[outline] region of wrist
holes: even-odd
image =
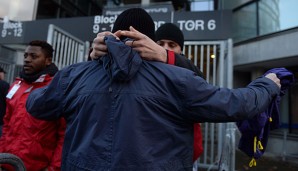
[[[161,52],[163,52],[162,55],[162,61],[163,63],[167,63],[168,59],[167,55],[168,56],[167,54],[167,50],[165,49]]]
[[[159,59],[158,57],[158,61],[165,63],[167,63],[167,50],[162,47],[160,48],[162,49],[160,49],[158,54],[155,55],[158,55]]]

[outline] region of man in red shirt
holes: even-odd
[[[62,148],[66,124],[64,119],[62,118],[56,121],[45,121],[39,120],[31,116],[26,110],[25,105],[28,97],[32,90],[48,85],[51,81],[58,69],[52,61],[53,49],[51,45],[44,41],[31,41],[27,47],[24,54],[24,62],[23,69],[20,74],[20,78],[16,78],[16,81],[11,86],[6,98],[7,105],[6,109],[6,113],[4,117],[3,133],[0,142],[0,153],[10,153],[20,157],[28,171],[60,171]],[[12,170],[7,165],[1,165],[6,170]]]

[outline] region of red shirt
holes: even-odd
[[[64,138],[64,134],[66,126],[65,120],[62,118],[56,121],[44,121],[33,118],[26,110],[25,105],[30,92],[37,88],[42,87],[50,83],[53,78],[48,75],[43,75],[33,83],[29,83],[21,79],[17,79],[11,86],[10,90],[16,85],[19,87],[12,97],[6,99],[7,104],[6,113],[4,117],[3,133],[0,139],[0,152],[5,153],[11,153],[21,158],[28,171],[39,171],[46,168],[52,168],[57,171],[60,170],[62,150],[62,147]]]

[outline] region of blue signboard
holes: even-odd
[[[46,40],[49,25],[54,24],[62,29],[83,41],[92,41],[96,37],[97,33],[104,31],[111,31],[114,23],[118,15],[101,15],[101,16],[54,19],[49,19],[32,21],[22,22],[11,22],[7,20],[0,24],[0,29],[1,33],[0,40],[0,44],[13,43],[25,43],[35,39],[41,39]],[[231,29],[232,11],[209,11],[207,12],[175,12],[149,13],[153,18],[156,28],[165,23],[170,22],[174,23],[181,29],[184,34],[185,40],[221,40],[231,38]]]

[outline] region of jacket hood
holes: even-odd
[[[133,78],[133,77],[138,71],[141,65],[142,61],[142,60],[138,53],[135,51],[129,46],[125,45],[125,43],[119,40],[112,36],[106,36],[105,38],[105,42],[107,46],[108,50],[108,51],[107,55],[106,55],[101,58],[105,69],[112,80],[127,81]]]

